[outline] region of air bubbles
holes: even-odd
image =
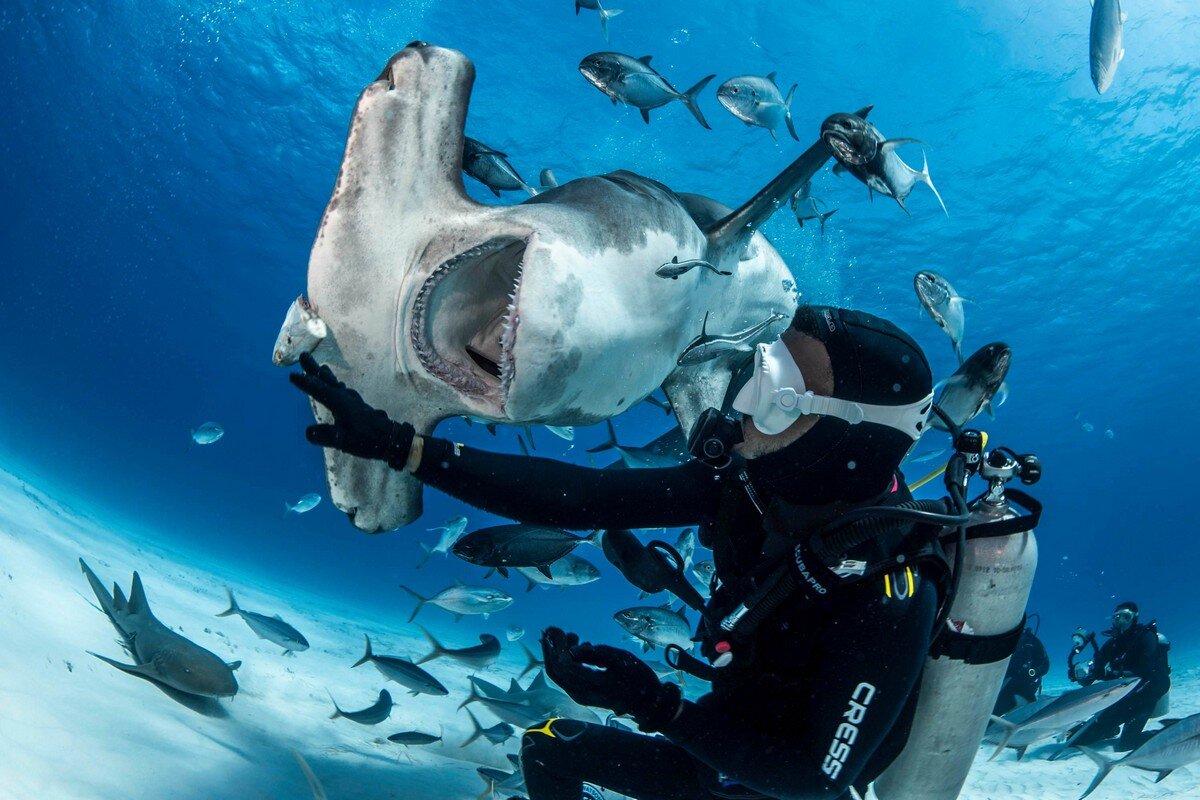
[[[847,469],[850,470],[855,470],[857,466],[856,462],[854,461],[849,461],[847,464]]]
[[[1105,438],[1111,440],[1115,438],[1115,433],[1111,428],[1105,430],[1104,433]]]
[[[902,387],[899,383],[895,383],[892,387],[892,391],[896,393],[900,392]]]

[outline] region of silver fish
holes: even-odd
[[[409,689],[411,695],[426,694],[441,696],[448,695],[448,690],[433,676],[407,659],[385,655],[374,655],[369,636],[364,635],[365,643],[365,654],[351,667],[357,667],[368,662],[373,663],[381,674],[386,678],[402,685]]]
[[[686,528],[679,534],[674,545],[675,549],[683,559],[683,568],[691,567],[696,547],[696,532],[694,528]]]
[[[525,631],[523,627],[516,625],[511,625],[506,628],[506,638],[511,642],[515,642],[521,639],[525,635]]]
[[[394,734],[387,737],[388,741],[407,746],[414,746],[427,745],[442,741],[442,735],[435,736],[418,731],[407,731]]]
[[[923,182],[932,190],[947,216],[949,214],[930,176],[926,159],[920,171],[914,170],[899,157],[895,150],[901,144],[922,142],[909,138],[885,139],[878,129],[865,119],[872,107],[868,106],[853,114],[833,114],[822,123],[821,139],[832,148],[839,163],[832,169],[835,174],[848,172],[868,186],[869,192],[876,192],[895,199],[905,213],[909,213],[905,202],[917,182]]]
[[[685,274],[695,268],[707,269],[720,276],[730,276],[733,272],[720,270],[707,261],[700,259],[689,259],[682,261],[676,256],[669,262],[665,263],[656,269],[655,273],[658,277],[677,280],[679,276]]]
[[[1154,733],[1147,741],[1121,759],[1110,759],[1085,747],[1077,747],[1096,763],[1098,772],[1087,790],[1080,796],[1080,800],[1088,796],[1115,767],[1125,766],[1157,773],[1156,783],[1161,781],[1176,769],[1200,760],[1200,714],[1194,714],[1169,725]]]
[[[678,611],[671,611],[669,603],[659,607],[640,606],[624,609],[614,614],[614,619],[623,629],[643,642],[643,650],[675,644],[687,651],[692,648],[691,629],[682,608]]]
[[[188,695],[213,698],[233,697],[239,689],[233,671],[241,662],[229,666],[215,654],[173,631],[157,619],[150,608],[139,574],[135,571],[128,599],[116,584],[111,595],[86,563],[80,558],[80,566],[96,596],[100,609],[109,619],[121,636],[120,643],[136,663],[127,665],[94,653],[90,654],[110,665],[125,672]]]
[[[805,221],[818,220],[820,232],[823,238],[826,221],[839,210],[835,209],[824,213],[820,209],[824,202],[811,195],[811,181],[804,183],[790,201],[791,208],[800,227],[803,228]],[[793,285],[789,282],[785,282],[789,284],[784,286],[785,291],[791,291]]]
[[[918,271],[914,277],[914,287],[921,305],[934,321],[949,337],[960,365],[964,362],[961,347],[965,331],[965,320],[964,303],[966,299],[960,296],[946,278],[933,271]]]
[[[706,589],[711,585],[712,579],[715,574],[715,566],[712,561],[706,560],[695,564],[692,569],[692,573],[696,578]]]
[[[603,34],[606,41],[609,41],[608,22],[610,19],[624,12],[620,9],[605,9],[599,0],[575,0],[575,12],[577,16],[581,8],[595,10],[599,13]]]
[[[510,724],[502,722],[488,728],[483,728],[472,712],[468,708],[468,714],[473,726],[473,733],[459,747],[466,747],[481,737],[494,745],[502,744],[515,735],[516,729]]]
[[[764,77],[749,75],[734,77],[721,84],[717,91],[718,102],[748,126],[759,126],[767,129],[774,140],[778,140],[776,129],[784,122],[793,140],[799,140],[792,122],[791,105],[798,84],[792,85],[785,99],[777,85],[775,71]]]
[[[445,525],[427,530],[441,532],[438,542],[432,549],[422,543],[418,543],[425,554],[425,558],[415,567],[419,569],[425,565],[433,554],[438,553],[447,556],[453,546],[463,534],[468,524],[468,519],[464,516],[457,516],[446,521]]]
[[[546,425],[545,428],[555,435],[564,440],[569,441],[573,441],[575,437],[575,431],[573,426],[556,426]]]
[[[507,160],[506,154],[494,149],[471,137],[464,137],[463,170],[466,174],[483,184],[499,197],[501,191],[512,191],[521,190],[533,197],[538,192],[526,183]]]
[[[1090,27],[1089,61],[1092,81],[1099,94],[1103,94],[1111,85],[1114,79],[1118,65],[1125,55],[1123,44],[1123,24],[1128,16],[1121,8],[1120,0],[1093,0]]]
[[[335,712],[328,718],[332,719],[344,718],[362,725],[373,725],[381,723],[389,717],[393,707],[393,701],[389,692],[385,689],[380,691],[377,701],[369,707],[358,711],[342,711],[330,692],[329,696],[335,707]]]
[[[304,296],[300,294],[289,308],[274,345],[272,361],[276,366],[288,366],[296,363],[301,354],[313,352],[316,348],[328,335],[328,326],[320,318]]]
[[[519,567],[515,570],[527,579],[528,583],[527,592],[538,585],[568,587],[585,585],[599,580],[600,574],[597,568],[586,560],[573,554],[567,554],[546,566],[550,573],[549,578],[539,568]]]
[[[907,463],[926,463],[936,458],[946,452],[946,448],[939,448],[941,449],[932,450],[915,457],[911,457],[907,459]]]
[[[1007,746],[1018,750],[1019,759],[1028,747],[1039,740],[1059,734],[1085,721],[1123,698],[1133,690],[1139,679],[1127,678],[1118,680],[1101,682],[1067,692],[1017,723],[1006,717],[992,717],[992,722],[1001,729],[999,743],[990,760],[996,759]],[[1015,709],[1019,713],[1025,709]]]
[[[644,446],[638,447],[619,444],[611,420],[605,420],[610,438],[605,442],[586,451],[591,454],[614,449],[621,458],[605,468],[621,467],[630,468],[660,468],[677,466],[690,459],[681,431],[676,427]]]
[[[708,314],[706,313],[700,334],[687,345],[677,360],[678,366],[688,366],[703,363],[725,355],[732,351],[743,352],[752,352],[755,345],[769,333],[769,328],[777,322],[786,318],[783,313],[773,312],[766,319],[742,330],[728,334],[708,334],[706,329]]]
[[[424,597],[402,584],[400,588],[410,594],[418,601],[408,621],[412,621],[420,610],[427,604],[438,606],[451,613],[457,622],[465,615],[481,615],[486,619],[490,614],[507,608],[514,601],[511,596],[499,590],[481,586],[468,586],[457,581],[452,585],[430,597]]]
[[[500,643],[497,637],[486,633],[479,635],[479,644],[461,648],[449,648],[442,644],[423,626],[415,626],[424,634],[432,649],[430,653],[414,662],[419,665],[438,658],[445,657],[457,662],[476,669],[483,669],[490,665],[498,658],[500,651]]]
[[[285,509],[284,516],[291,513],[301,514],[309,511],[316,507],[322,499],[320,494],[310,493],[303,496],[294,504],[290,504],[284,502]]]
[[[708,75],[682,94],[650,65],[651,59],[649,55],[638,58],[615,52],[598,52],[585,57],[579,64],[579,71],[593,85],[609,97],[614,103],[621,102],[639,109],[644,120],[648,124],[650,120],[650,111],[675,100],[682,102],[705,129],[710,128],[695,100],[715,75]]]
[[[206,422],[191,431],[191,438],[196,444],[205,445],[214,443],[221,439],[225,433],[225,431],[222,426],[214,422]]]
[[[1002,404],[1007,394],[1005,381],[1011,362],[1011,350],[1007,345],[998,342],[986,345],[966,359],[953,375],[935,386],[936,405],[960,427],[964,426],[977,416],[984,408]],[[939,416],[933,414],[930,418],[930,425],[939,430],[948,430]]]
[[[300,632],[277,615],[268,616],[255,612],[242,610],[238,605],[231,590],[226,588],[230,608],[215,615],[221,617],[236,615],[240,616],[258,637],[272,642],[284,648],[284,655],[309,649],[309,643]]]

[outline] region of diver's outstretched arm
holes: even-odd
[[[594,469],[543,458],[486,452],[435,438],[424,438],[419,465],[414,470],[415,476],[423,482],[481,509],[524,522],[573,529],[672,527],[709,522],[716,517],[723,474],[696,460],[674,468],[644,469]]]

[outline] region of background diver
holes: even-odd
[[[1135,602],[1125,601],[1117,605],[1112,616],[1112,628],[1103,634],[1109,638],[1099,649],[1091,662],[1074,663],[1089,641],[1095,650],[1095,635],[1081,629],[1073,637],[1074,645],[1068,659],[1071,680],[1085,686],[1099,680],[1133,677],[1142,679],[1132,692],[1094,717],[1071,740],[1071,744],[1087,746],[1116,736],[1119,725],[1122,731],[1114,750],[1127,751],[1136,748],[1147,738],[1143,730],[1149,719],[1166,713],[1166,709],[1155,711],[1170,690],[1169,643],[1159,634],[1155,621],[1142,625],[1138,620],[1138,607]]]
[[[1025,626],[1018,641],[1015,652],[1011,656],[1001,688],[992,712],[995,716],[1001,716],[1018,707],[1033,702],[1041,694],[1043,677],[1048,673],[1050,664],[1047,652],[1034,627]],[[1035,614],[1029,617],[1039,616]]]
[[[522,767],[532,800],[579,800],[584,781],[644,800],[756,794],[782,798],[841,798],[880,774],[904,746],[916,702],[915,689],[930,646],[946,571],[939,547],[915,554],[906,551],[919,522],[906,523],[849,551],[840,566],[866,575],[842,587],[827,564],[795,544],[830,520],[862,506],[892,506],[912,499],[897,468],[922,431],[932,402],[932,373],[919,346],[892,323],[869,314],[828,307],[802,307],[778,341],[758,347],[751,376],[731,403],[742,419],[707,411],[693,431],[693,453],[705,456],[669,469],[599,470],[538,458],[485,452],[433,437],[415,437],[412,425],[391,420],[338,380],[330,368],[305,355],[291,382],[331,412],[334,422],[307,428],[310,443],[385,462],[470,504],[523,522],[575,529],[672,527],[699,524],[702,543],[714,550],[716,577],[701,633],[701,652],[722,668],[707,667],[713,690],[695,702],[683,700],[678,685],[661,682],[643,660],[619,648],[578,642],[578,637],[550,627],[542,638],[547,674],[578,702],[630,716],[647,735],[559,718],[527,730],[522,741]],[[778,606],[733,648],[716,621],[733,619],[732,613],[776,568],[796,575],[803,597]],[[882,565],[891,572],[866,571],[866,564]]]

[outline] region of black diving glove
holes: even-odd
[[[611,709],[616,715],[631,715],[643,732],[658,732],[674,720],[681,704],[681,690],[676,684],[660,682],[653,670],[638,657],[624,650],[604,645],[580,644],[578,636],[553,627],[546,629],[541,640],[547,675],[575,701],[584,705]]]
[[[327,365],[319,365],[309,353],[301,354],[299,361],[304,373],[289,375],[290,382],[333,414],[333,424],[316,424],[306,428],[306,438],[312,444],[339,450],[358,457],[386,461],[393,469],[404,470],[416,433],[410,423],[398,423],[390,419],[386,413],[367,404],[358,392],[339,381]]]

